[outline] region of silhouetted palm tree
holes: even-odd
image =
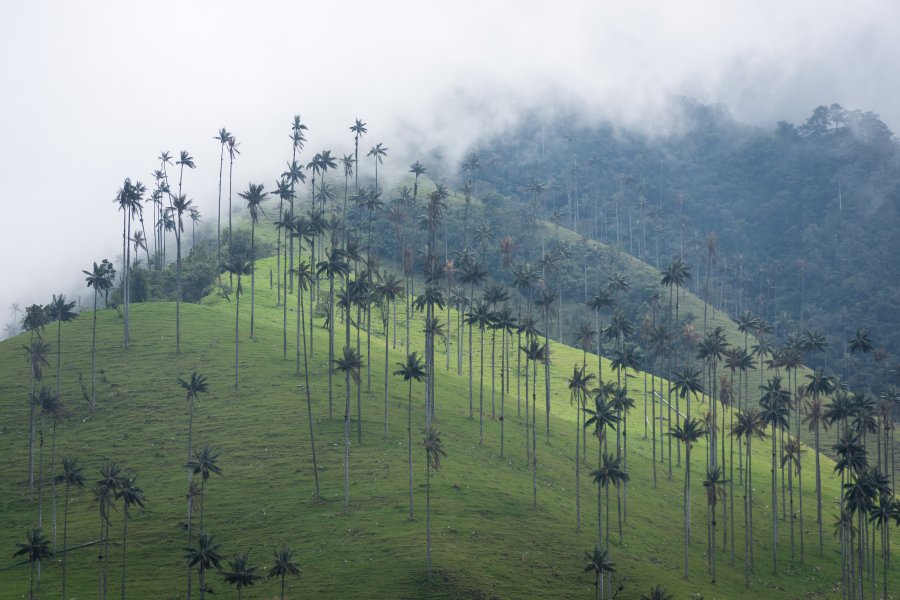
[[[300,570],[298,563],[293,558],[293,550],[283,544],[280,549],[274,552],[273,565],[269,572],[269,577],[278,577],[281,581],[281,599],[284,600],[285,596],[285,579],[288,574],[299,578]]]
[[[239,193],[239,196],[246,201],[251,221],[251,261],[255,267],[255,227],[259,220],[260,213],[265,214],[262,210],[261,205],[268,195],[264,190],[264,185],[250,183],[247,191]],[[250,331],[250,337],[254,338],[255,297],[255,268],[251,272],[251,308]]]
[[[218,453],[213,450],[208,446],[204,446],[199,452],[195,452],[192,460],[188,462],[188,468],[191,469],[193,475],[201,475],[200,506],[200,522],[199,526],[201,531],[203,530],[205,495],[205,485],[211,474],[222,475],[221,468],[217,465]]]
[[[360,371],[362,367],[362,362],[359,355],[353,347],[344,346],[342,356],[334,358],[333,369],[344,374],[346,382],[346,398],[344,418],[344,477],[345,481],[344,512],[349,515],[350,508],[349,501],[349,455],[350,441],[349,437],[350,425],[350,391],[349,380],[352,378],[356,385],[360,386]]]
[[[240,600],[242,589],[253,585],[263,578],[256,573],[257,567],[249,563],[248,555],[245,551],[244,553],[235,554],[234,559],[228,562],[228,568],[223,574],[224,581],[236,587],[238,595],[238,600]]]
[[[98,297],[101,292],[105,294],[114,286],[115,270],[109,260],[103,259],[100,265],[94,262],[92,271],[83,271],[86,276],[87,286],[94,289],[94,303],[92,333],[91,358],[91,387],[90,410],[94,411],[96,400],[96,389],[95,385],[96,373],[96,337],[97,309]]]
[[[431,553],[430,503],[430,486],[431,470],[438,471],[441,465],[441,459],[446,456],[442,441],[439,432],[429,426],[424,432],[423,444],[426,452],[426,468],[427,472],[426,485],[426,547],[427,577],[430,584],[432,580]]]
[[[131,508],[134,507],[143,510],[146,499],[142,488],[136,486],[136,475],[127,472],[120,480],[119,487],[116,493],[116,498],[122,500],[123,504],[123,527],[122,560],[121,574],[122,578],[121,587],[121,596],[123,600],[126,595],[126,574],[127,526],[130,515]]]
[[[223,269],[233,275],[237,275],[237,286],[235,290],[235,394],[239,393],[239,316],[240,296],[242,293],[242,287],[241,280],[242,276],[253,273],[253,265],[244,255],[237,253],[231,253]]]
[[[413,507],[413,477],[412,454],[412,381],[420,382],[424,379],[426,374],[421,361],[416,352],[407,355],[406,362],[395,364],[400,368],[392,374],[402,377],[404,381],[408,382],[408,421],[407,425],[408,437],[409,492],[409,519],[413,520],[414,516]]]
[[[691,524],[690,489],[690,478],[691,474],[690,463],[691,450],[696,442],[708,433],[700,420],[687,416],[682,422],[671,429],[670,435],[685,445],[685,478],[683,503],[684,507],[684,532],[685,536],[684,547],[684,578],[687,579],[689,574],[688,567],[688,547],[690,538]]]
[[[207,571],[211,569],[221,570],[221,563],[222,557],[219,551],[220,545],[213,542],[212,536],[205,532],[201,532],[196,546],[185,548],[189,569],[195,566],[198,568],[200,597],[202,600],[207,592],[213,593],[211,589],[207,588],[205,576]]]
[[[81,467],[77,466],[77,459],[72,459],[64,458],[62,462],[63,469],[62,473],[55,475],[54,479],[55,483],[65,485],[64,518],[63,546],[62,551],[63,555],[62,562],[62,597],[66,598],[67,550],[67,530],[69,499],[70,488],[73,486],[80,489],[84,487],[84,478]]]
[[[610,560],[607,548],[602,550],[598,544],[592,552],[585,552],[585,557],[588,561],[584,568],[585,572],[595,572],[595,597],[600,600],[604,597],[604,580],[605,574],[615,572],[615,563]]]
[[[34,579],[35,565],[40,563],[44,560],[53,558],[53,552],[50,550],[49,541],[42,533],[41,528],[34,528],[27,532],[25,543],[16,543],[17,549],[13,556],[25,556],[30,566],[31,571],[30,578],[30,593],[29,598],[34,599]]]

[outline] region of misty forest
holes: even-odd
[[[189,150],[162,151],[139,173],[121,173],[119,189],[95,190],[104,211],[117,212],[117,229],[96,232],[118,248],[110,256],[82,256],[84,268],[43,304],[11,305],[0,350],[2,419],[0,596],[13,598],[407,598],[785,598],[884,599],[900,597],[900,503],[896,495],[900,393],[900,144],[877,114],[833,104],[811,108],[807,120],[761,127],[738,122],[725,107],[682,98],[672,108],[678,126],[663,134],[644,133],[573,113],[534,113],[483,138],[459,155],[439,149],[402,157],[374,124],[350,114],[338,148],[311,148],[306,139],[317,124],[286,115],[276,149],[282,157],[263,177],[247,171],[240,131],[209,131],[218,162],[202,165]],[[201,179],[216,197],[196,197]]]

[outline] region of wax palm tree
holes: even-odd
[[[63,472],[54,476],[54,482],[65,486],[64,517],[62,559],[62,597],[66,599],[67,550],[67,530],[69,499],[70,488],[75,487],[81,489],[84,485],[84,476],[82,472],[82,468],[78,466],[77,459],[72,459],[64,458],[62,462]]]
[[[234,554],[234,559],[229,561],[227,569],[223,573],[224,581],[229,584],[234,585],[237,591],[238,600],[241,598],[241,592],[243,588],[249,587],[260,581],[263,577],[255,572],[258,567],[249,563],[248,552]]]
[[[607,549],[602,550],[598,544],[592,552],[585,552],[585,557],[588,561],[584,568],[584,572],[594,572],[595,576],[595,596],[598,600],[602,600],[604,596],[604,580],[605,574],[615,572],[615,563],[610,560],[609,554]]]
[[[224,126],[213,139],[220,143],[220,163],[218,183],[217,223],[217,237],[216,256],[217,262],[221,262],[221,211],[222,189],[222,181],[225,149],[231,135]]]
[[[85,279],[88,288],[93,288],[94,292],[94,299],[91,354],[91,389],[90,408],[93,412],[96,402],[96,389],[95,385],[96,371],[96,333],[98,297],[100,293],[106,293],[114,286],[115,270],[108,260],[104,259],[99,266],[95,261],[91,271],[82,271],[87,276]]]
[[[176,258],[176,353],[180,353],[180,308],[182,283],[181,237],[184,231],[184,227],[183,218],[185,213],[189,213],[192,207],[192,201],[187,199],[186,195],[180,194],[171,198],[171,204],[168,210],[169,214],[175,218]]]
[[[484,421],[483,398],[484,376],[484,332],[491,322],[491,312],[489,303],[483,300],[477,300],[473,306],[471,311],[465,314],[465,322],[470,326],[470,331],[476,326],[480,332],[480,367],[479,390],[479,445],[483,445]]]
[[[715,541],[716,523],[716,506],[719,500],[724,500],[726,496],[726,485],[728,481],[725,477],[722,466],[717,465],[712,467],[707,467],[706,478],[703,482],[703,485],[706,490],[706,496],[708,509],[708,513],[710,517],[710,529],[708,539],[708,553],[710,558],[712,583],[716,583],[716,545]]]
[[[345,345],[342,355],[334,359],[333,369],[344,374],[346,383],[346,398],[344,418],[344,480],[345,485],[344,504],[344,511],[348,516],[350,511],[349,498],[349,455],[350,441],[349,437],[350,425],[350,387],[349,382],[351,377],[358,387],[360,383],[360,371],[362,367],[362,362],[360,356],[354,348]]]
[[[814,433],[814,441],[816,473],[815,477],[816,487],[817,522],[819,533],[819,547],[820,555],[823,550],[822,494],[821,487],[820,452],[820,428],[827,430],[829,425],[822,402],[822,397],[834,391],[834,379],[826,375],[818,368],[811,374],[806,376],[809,381],[805,387],[805,391],[813,397],[806,402],[806,416],[803,421],[808,424],[809,430]]]
[[[773,574],[777,574],[777,487],[776,478],[777,468],[776,464],[777,456],[777,437],[776,430],[788,427],[790,392],[781,388],[781,376],[775,376],[765,385],[761,387],[763,394],[760,400],[760,418],[762,422],[771,427],[772,447],[771,469],[772,479],[772,498],[773,544],[772,548],[773,556]]]
[[[410,165],[409,172],[413,174],[414,176],[413,197],[413,201],[415,201],[417,197],[418,187],[418,180],[420,176],[426,174],[426,169],[419,161],[415,161],[414,163]]]
[[[388,406],[389,384],[389,343],[390,337],[389,333],[390,315],[390,307],[403,292],[403,286],[401,281],[393,274],[389,274],[376,287],[375,294],[378,299],[381,306],[381,310],[382,322],[385,340],[384,354],[384,435],[386,440],[388,433]]]
[[[67,323],[72,321],[78,317],[78,313],[74,311],[75,302],[66,302],[65,295],[61,294],[58,296],[54,294],[51,302],[47,307],[47,314],[50,319],[57,322],[57,341],[56,382],[57,380],[56,391],[58,396],[61,392],[61,328],[63,322]]]
[[[269,577],[280,577],[281,599],[284,600],[285,596],[285,580],[288,575],[299,577],[300,573],[300,569],[298,564],[293,558],[293,551],[287,545],[282,545],[280,549],[274,551],[273,561],[273,565],[269,572]]]
[[[286,200],[291,206],[296,196],[290,180],[286,177],[282,177],[275,183],[275,189],[271,194],[278,196],[279,200],[278,218],[275,222],[277,234],[276,249],[276,272],[278,276],[276,284],[277,305],[282,306],[282,296],[281,298],[283,274],[281,262],[282,242],[282,231],[287,232],[292,224],[290,217],[285,213],[284,206]],[[285,251],[287,244],[287,233],[285,233]],[[284,335],[286,341],[286,325]]]
[[[206,574],[210,569],[221,570],[221,564],[222,556],[219,551],[220,544],[214,543],[212,536],[205,532],[201,532],[196,546],[185,548],[186,556],[189,568],[196,566],[198,570],[200,587],[199,586],[201,600],[204,598],[206,592],[208,591],[212,594],[212,589],[207,587],[205,578]]]
[[[30,566],[31,571],[30,578],[30,593],[29,598],[34,599],[34,581],[35,565],[40,563],[45,560],[53,558],[54,554],[50,548],[50,542],[43,534],[41,528],[37,527],[32,529],[26,533],[26,541],[23,543],[20,542],[16,544],[17,549],[13,556],[25,556]]]
[[[427,473],[426,484],[426,556],[427,566],[426,570],[429,584],[432,580],[431,554],[430,499],[430,482],[432,469],[436,472],[440,469],[441,463],[441,459],[447,456],[439,432],[429,426],[424,432],[423,445],[425,449],[426,457],[426,469]]]
[[[765,425],[760,418],[759,414],[753,409],[738,411],[735,422],[732,426],[731,435],[744,440],[746,447],[746,464],[744,468],[746,475],[744,486],[745,552],[745,585],[749,587],[750,575],[752,564],[752,495],[753,491],[752,480],[752,438],[765,436],[764,429]]]
[[[781,464],[782,470],[786,464],[788,468],[788,478],[789,510],[791,546],[791,558],[794,559],[794,513],[793,482],[793,474],[795,470],[800,483],[798,503],[800,512],[800,529],[801,561],[803,560],[802,486],[801,471],[801,456],[804,451],[801,446],[799,439],[795,438],[789,436],[787,441],[784,445],[782,451]]]
[[[673,600],[673,596],[668,592],[668,590],[660,585],[656,585],[655,587],[651,589],[648,593],[641,595],[641,600]]]
[[[703,387],[700,381],[700,371],[691,366],[687,366],[681,371],[675,371],[673,386],[677,396],[686,401],[686,415],[689,419],[691,414],[690,405],[690,396],[692,395],[696,398],[704,392]]]
[[[367,132],[366,123],[357,118],[354,123],[349,129],[354,135],[354,164],[358,166],[359,148],[359,139]],[[355,186],[357,195],[359,190],[358,182],[358,167],[355,176]]]
[[[329,333],[329,364],[334,362],[334,332],[335,320],[334,315],[335,303],[334,286],[335,278],[340,276],[345,282],[350,272],[350,266],[347,261],[345,251],[339,248],[332,247],[325,251],[325,259],[317,263],[317,271],[319,275],[327,275],[329,283],[329,312],[330,316],[328,325]],[[332,402],[333,390],[332,375],[333,371],[329,369],[329,419],[332,419]]]
[[[526,379],[527,377],[527,365],[529,361],[532,365],[532,375],[531,396],[532,400],[531,409],[531,454],[533,489],[533,509],[537,509],[537,472],[536,439],[536,419],[537,375],[538,365],[545,363],[548,360],[546,346],[539,343],[537,339],[531,338],[523,349],[526,357]],[[527,390],[526,392],[526,410],[527,408]],[[527,409],[526,411],[526,421],[528,418]],[[526,433],[528,428],[526,424]]]
[[[254,271],[252,262],[247,259],[243,254],[237,253],[232,253],[223,268],[232,275],[237,275],[237,286],[235,289],[235,387],[235,394],[239,393],[239,316],[240,296],[242,293],[241,277],[250,274]]]
[[[68,417],[70,413],[63,404],[59,394],[42,387],[37,396],[32,398],[32,402],[37,404],[40,409],[41,423],[40,436],[39,478],[38,489],[39,493],[38,514],[38,526],[42,526],[42,502],[44,486],[43,481],[43,454],[45,423],[46,417],[50,416],[52,423],[52,435],[50,473],[55,471],[55,454],[56,428],[59,420]],[[56,488],[55,479],[51,477],[52,497],[53,542],[55,550],[56,519]]]
[[[188,430],[188,447],[187,452],[189,464],[193,458],[192,431],[193,415],[197,408],[201,394],[206,394],[209,390],[206,376],[198,374],[195,370],[187,381],[181,378],[177,380],[180,386],[185,392],[189,417]],[[187,532],[188,544],[191,545],[192,530],[193,494],[189,494],[187,508]],[[193,469],[188,465],[187,479],[189,491],[193,482]],[[190,593],[190,564],[188,570],[188,589]]]
[[[130,269],[130,248],[128,241],[131,237],[131,224],[134,218],[142,209],[143,195],[146,189],[139,181],[132,184],[130,179],[126,178],[122,187],[118,190],[114,202],[123,214],[123,251],[122,255],[123,261],[123,299],[125,307],[124,314],[124,343],[127,350],[130,339],[129,330],[130,283],[129,279]]]
[[[101,529],[100,542],[102,546],[100,558],[101,562],[100,587],[101,596],[105,599],[107,590],[107,578],[109,558],[109,539],[110,513],[113,508],[123,480],[120,465],[107,460],[100,468],[100,479],[95,482],[94,489],[94,503],[98,508],[101,520]]]
[[[890,570],[890,521],[893,520],[900,525],[900,501],[895,500],[890,492],[881,491],[878,496],[878,502],[870,508],[869,521],[881,531],[881,548],[883,563],[883,574],[882,591],[884,599],[888,598],[888,574]],[[874,554],[871,559],[874,561]]]
[[[259,220],[260,214],[264,214],[261,207],[262,202],[267,198],[268,193],[264,191],[264,184],[258,184],[250,183],[247,191],[239,193],[239,196],[246,201],[251,220],[251,260],[255,266],[255,227]],[[250,334],[251,340],[254,336],[254,327],[255,305],[254,297],[255,291],[255,269],[251,271],[251,307]]]
[[[29,491],[31,500],[33,500],[34,484],[34,460],[36,425],[35,411],[37,404],[31,400],[35,397],[34,387],[36,383],[42,379],[44,368],[49,366],[48,356],[50,352],[50,346],[39,336],[31,338],[29,345],[23,347],[27,353],[26,362],[29,369],[30,381],[29,385],[30,425],[29,452]]]
[[[132,507],[143,511],[145,505],[146,499],[142,488],[136,485],[136,476],[131,473],[126,473],[120,480],[119,488],[116,493],[116,498],[123,501],[123,531],[122,554],[122,576],[121,595],[124,600],[126,587],[127,526]]]
[[[699,439],[706,435],[707,431],[700,420],[687,416],[681,423],[671,428],[670,435],[677,440],[685,445],[685,477],[683,505],[684,509],[684,532],[685,536],[684,547],[684,578],[687,579],[689,575],[688,566],[688,547],[690,538],[691,524],[690,489],[691,475],[690,460],[692,447]]]
[[[373,157],[375,164],[375,184],[374,188],[376,193],[378,192],[378,165],[383,163],[383,159],[387,154],[388,148],[383,146],[384,145],[380,142],[373,146],[367,154],[367,156]]]
[[[471,288],[470,300],[474,301],[474,290],[477,285],[481,285],[487,276],[487,272],[483,268],[481,263],[474,261],[462,263],[462,271],[460,280],[463,285],[469,284]],[[473,414],[473,347],[473,328],[477,321],[466,315],[463,321],[464,324],[469,324],[469,350],[468,354],[469,360],[469,417],[472,418]]]
[[[576,528],[580,530],[580,452],[580,446],[581,420],[591,385],[596,376],[591,373],[586,373],[586,366],[579,369],[576,364],[573,368],[573,374],[567,381],[567,386],[570,391],[572,401],[576,407],[575,477],[576,487]]]
[[[617,457],[610,453],[604,452],[597,469],[590,472],[593,480],[598,486],[598,524],[602,517],[601,491],[605,489],[607,498],[606,519],[605,547],[609,546],[609,486],[613,485],[617,488],[629,480],[629,476],[623,467],[621,457]],[[600,543],[603,543],[602,528],[598,526],[601,536]]]
[[[410,505],[409,506],[409,520],[413,520],[414,516],[413,507],[413,477],[412,454],[412,385],[413,381],[421,382],[426,376],[421,360],[415,351],[407,355],[406,361],[401,363],[395,363],[399,368],[392,374],[402,377],[404,381],[408,382],[408,421],[407,425],[408,437],[409,492]]]
[[[217,463],[219,455],[208,446],[204,446],[199,452],[195,451],[193,459],[187,464],[193,475],[201,475],[200,506],[200,522],[199,526],[201,531],[203,530],[205,495],[205,485],[210,476],[213,474],[221,476],[223,472]]]

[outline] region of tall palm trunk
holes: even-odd
[[[537,363],[534,363],[532,371],[532,432],[532,467],[533,489],[533,509],[537,509],[537,467],[536,444],[536,389]]]
[[[251,305],[250,328],[250,338],[254,339],[255,297],[255,224],[251,218],[251,259],[253,267],[251,271]]]
[[[479,391],[479,445],[483,445],[484,427],[484,416],[483,403],[484,381],[484,329],[482,325],[480,329],[480,368]]]
[[[407,429],[408,433],[408,455],[409,477],[409,519],[410,521],[414,520],[413,497],[413,474],[412,451],[412,377],[409,381],[408,400],[408,425]]]
[[[773,575],[777,574],[777,542],[778,530],[777,525],[778,521],[777,498],[777,466],[776,462],[777,442],[777,431],[773,424],[772,432],[771,471],[772,482],[771,480],[772,506],[771,505],[772,514],[772,533]]]
[[[684,578],[688,580],[689,572],[688,555],[690,534],[691,510],[689,492],[690,494],[690,481],[691,471],[690,467],[691,445],[686,443],[685,458],[684,506]]]
[[[94,306],[93,311],[91,357],[91,390],[90,411],[93,412],[95,408],[96,396],[95,382],[96,380],[96,364],[95,360],[96,352],[96,333],[97,315],[98,293],[96,287],[94,290]]]
[[[431,471],[430,467],[431,461],[426,459],[426,470],[427,474],[426,485],[426,550],[427,576],[429,583],[432,581],[431,550],[430,508],[430,475]]]
[[[126,567],[127,545],[127,526],[129,515],[128,505],[126,503],[124,508],[123,531],[122,555],[121,578],[121,599],[125,600],[126,596]]]
[[[304,325],[305,319],[301,293],[302,287],[298,282],[298,328],[302,333],[302,347],[304,367],[304,388],[306,397],[310,434],[311,451],[315,484],[315,497],[317,500],[320,496],[320,492],[314,434],[314,426],[312,413],[307,350],[306,345],[306,330]],[[329,368],[329,373],[331,372],[331,368]],[[329,365],[333,364],[329,361]]]
[[[236,316],[235,317],[235,393],[239,394],[239,302],[241,286],[241,276],[239,273],[238,278],[238,283],[237,292],[235,295]]]
[[[178,223],[176,226],[176,248],[177,252],[176,257],[176,343],[176,354],[180,354],[180,305],[182,293],[182,279],[181,275],[182,271],[181,246],[181,232],[180,230],[182,218],[179,212],[178,219]]]
[[[67,556],[67,522],[69,498],[69,486],[67,483],[65,495],[64,518],[63,545],[62,568],[62,597],[63,599],[67,598],[66,593]]]

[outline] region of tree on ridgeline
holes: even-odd
[[[124,345],[127,350],[130,339],[129,330],[130,318],[130,246],[127,241],[131,238],[131,224],[136,215],[141,212],[145,188],[141,182],[132,183],[130,179],[126,178],[122,186],[118,191],[114,201],[123,215],[123,232],[122,236],[123,244],[123,252],[122,256],[123,264],[123,292],[122,296],[124,307]]]

